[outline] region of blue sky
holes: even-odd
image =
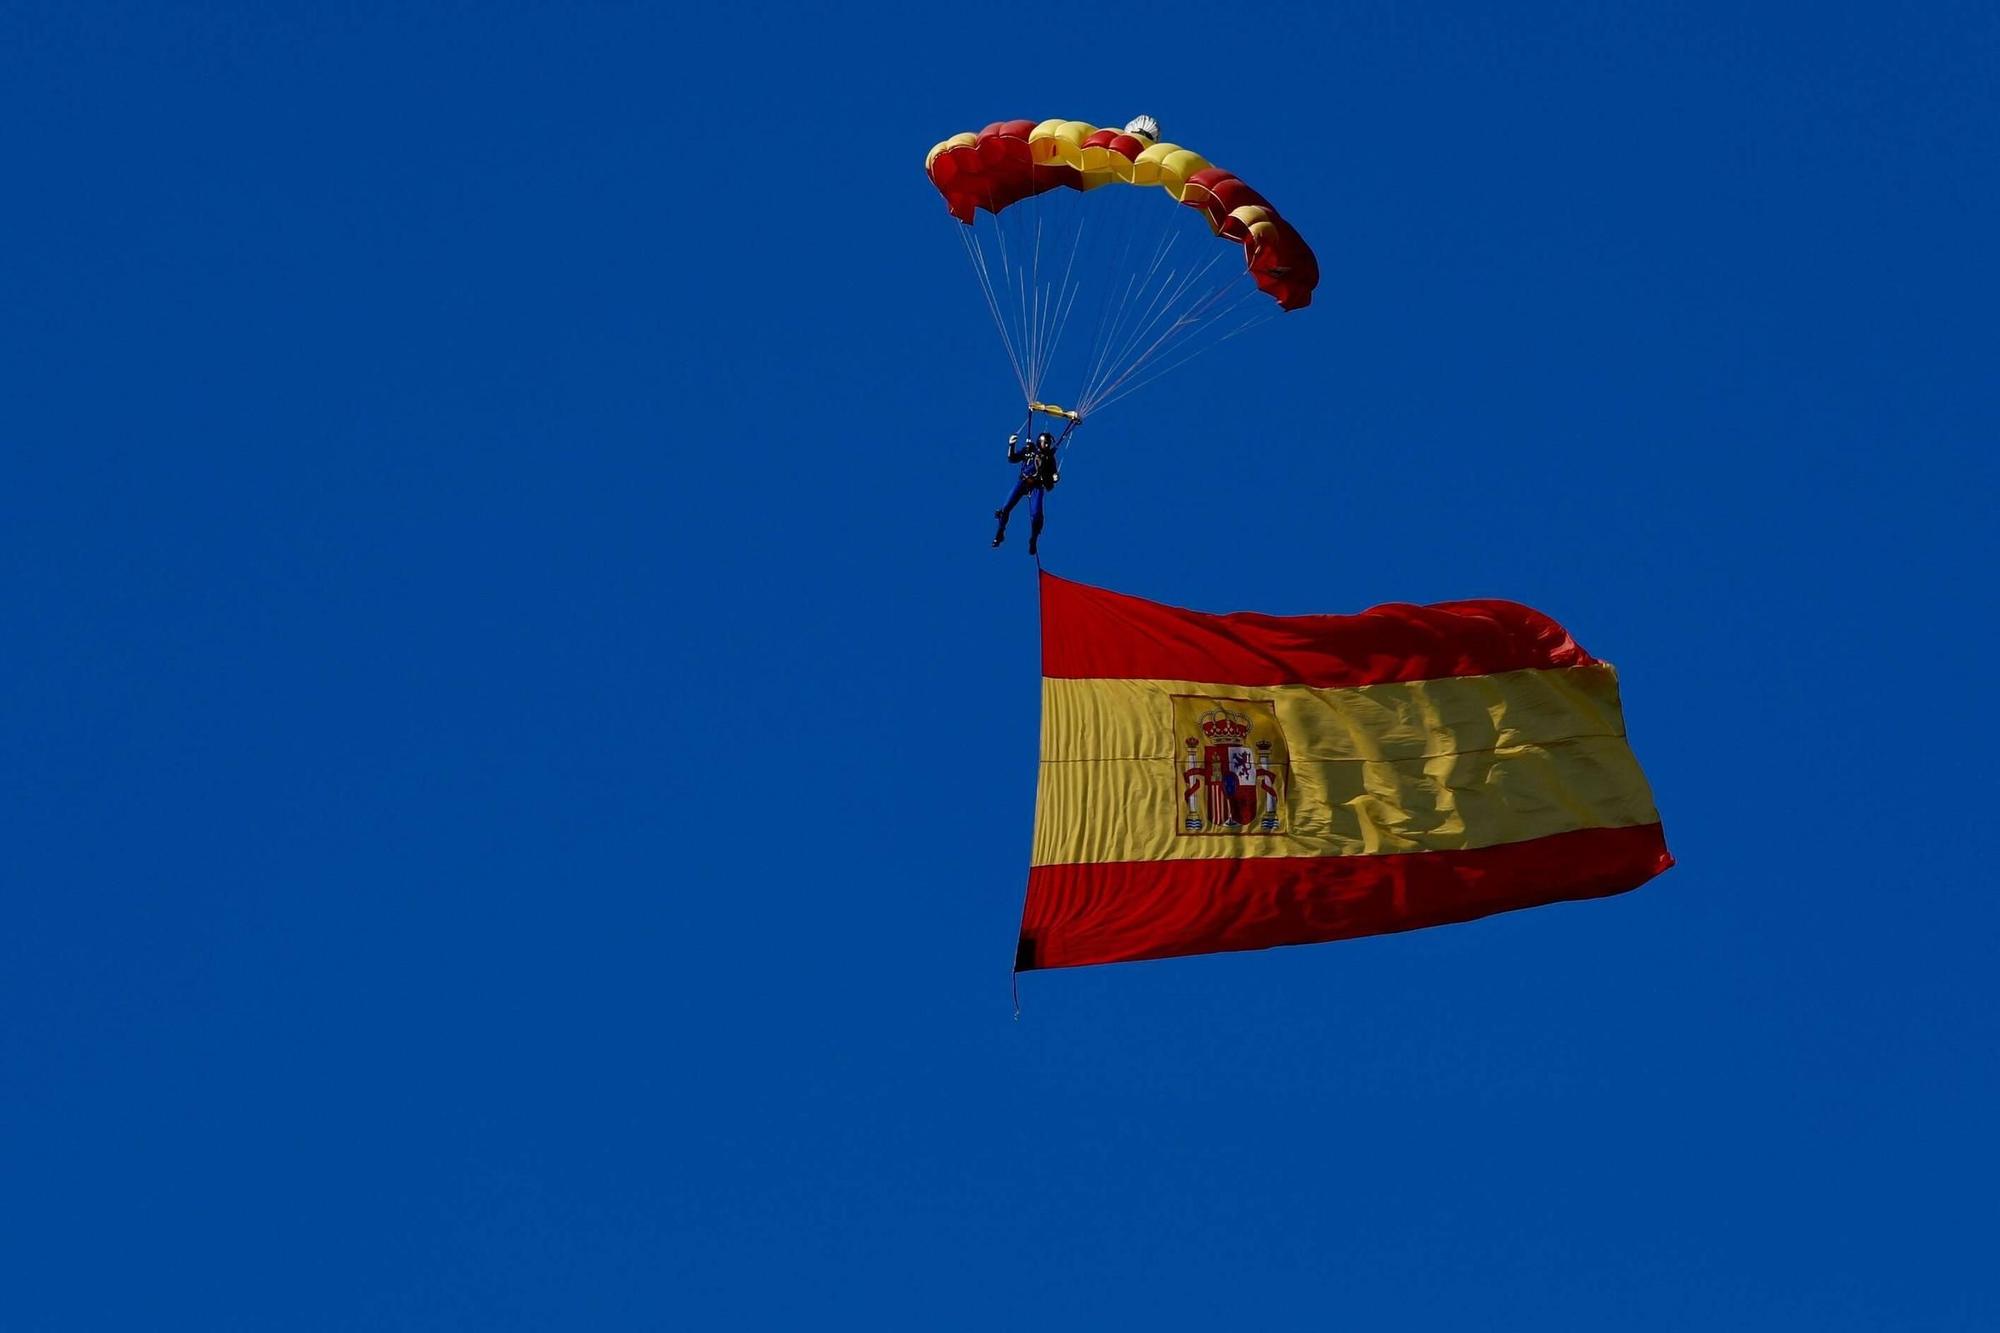
[[[0,1237],[10,1329],[823,1327],[842,1315],[892,1327],[1993,1328],[1995,826],[1986,795],[1995,436],[1996,17],[1983,5],[1102,7],[1048,13],[759,7],[11,4],[0,10],[6,205],[0,212],[0,623],[7,922],[0,945]],[[1388,601],[1507,596],[1549,611],[1623,674],[1629,724],[1682,865],[1635,895],[1365,942],[1027,976],[1016,1024],[1007,989],[1032,812],[1038,682],[1032,563],[986,546],[1018,397],[921,155],[939,137],[1010,115],[1120,121],[1141,111],[1264,189],[1318,248],[1320,298],[1091,423],[1052,502],[1044,556],[1063,575],[1206,610],[1343,611]],[[1203,532],[1250,525],[1255,558],[1216,554]]]

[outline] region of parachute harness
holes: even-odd
[[[1082,424],[1083,416],[1079,412],[1040,402],[1031,402],[1028,416],[1021,430],[1022,438],[1033,444],[1032,431],[1037,414],[1045,414],[1065,419],[1065,425],[1052,444],[1051,454],[1059,458],[1063,455],[1065,446],[1074,430]],[[1041,567],[1037,556],[1037,568]]]

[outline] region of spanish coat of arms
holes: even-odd
[[[1181,744],[1181,797],[1183,808],[1179,832],[1186,835],[1235,835],[1278,832],[1282,828],[1288,755],[1273,704],[1268,701],[1173,695],[1175,734]]]

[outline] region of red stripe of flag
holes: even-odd
[[[1596,662],[1555,620],[1519,603],[1496,600],[1457,601],[1428,606],[1390,604],[1352,615],[1273,616],[1255,613],[1214,615],[1166,606],[1042,573],[1043,676],[1059,678],[1121,678],[1187,680],[1255,686],[1300,685],[1331,688],[1522,670],[1588,666]]]
[[[1032,867],[1016,969],[1052,968],[1329,941],[1440,925],[1553,902],[1607,896],[1635,888],[1673,864],[1658,823],[1634,827],[1586,829],[1476,850],[1322,857],[1270,857],[1055,865]]]

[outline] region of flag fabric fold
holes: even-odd
[[[1043,711],[1036,828],[1016,969],[1049,968],[1325,941],[1462,921],[1520,907],[1626,892],[1672,865],[1648,785],[1627,743],[1615,674],[1546,615],[1505,600],[1383,606],[1349,616],[1207,615],[1042,575]]]

